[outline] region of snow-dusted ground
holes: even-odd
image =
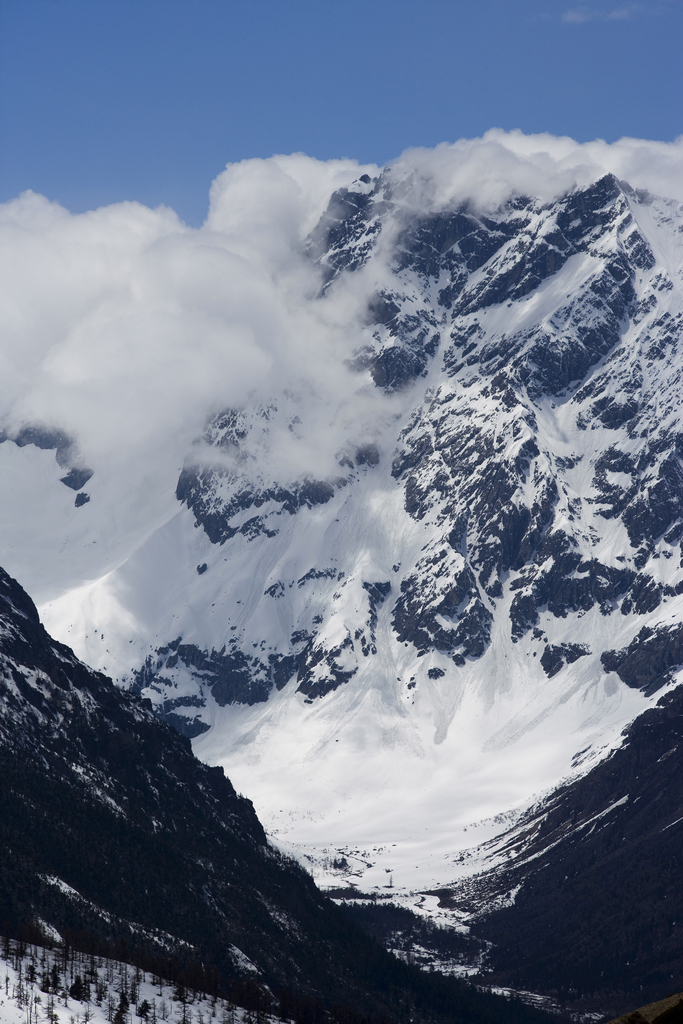
[[[122,992],[126,998],[122,1019],[125,1024],[279,1024],[288,1019],[262,1011],[247,1010],[225,999],[187,988],[179,988],[158,977],[121,961],[70,951],[66,965],[62,946],[47,948],[30,944],[20,947],[13,941],[0,950],[0,1024],[112,1024],[120,1006]],[[489,991],[553,1012],[564,1013],[563,1008],[548,998],[533,993],[489,987]],[[465,972],[435,962],[428,952],[417,949],[409,960],[427,970],[442,969],[444,973],[465,976]],[[573,1013],[569,1016],[578,1024],[590,1024],[602,1016],[597,1013]],[[69,993],[78,976],[85,988],[79,999]],[[405,954],[396,950],[396,956],[406,959]]]
[[[128,1004],[123,1019],[128,1024],[253,1024],[257,1016],[225,1000],[188,989],[184,990],[184,1002],[176,986],[122,962],[71,951],[65,968],[63,950],[58,947],[51,949],[32,945],[24,946],[23,956],[19,956],[17,944],[12,941],[9,958],[0,953],[0,1024],[111,1024],[125,994]],[[80,1000],[68,993],[79,975],[85,986],[85,992]],[[273,1024],[281,1018],[260,1013],[259,1024]],[[45,978],[53,979],[55,969],[58,985],[46,984]]]

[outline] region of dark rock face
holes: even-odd
[[[359,631],[355,639],[361,641],[361,646],[364,657],[377,653],[376,640],[377,608],[385,602],[391,590],[391,584],[388,580],[381,582],[364,582],[362,586],[368,595],[369,603],[369,616],[368,620],[369,632],[369,637],[366,641],[365,633]]]
[[[478,941],[492,942],[485,981],[543,992],[578,1010],[598,1009],[610,1016],[683,987],[683,957],[678,925],[683,914],[682,869],[683,792],[680,781],[683,768],[683,687],[678,687],[637,719],[626,732],[624,745],[580,780],[562,787],[522,817],[512,830],[495,841],[499,849],[510,851],[505,865],[450,893],[451,905],[479,909],[472,932]],[[515,890],[516,894],[504,909],[490,910],[497,897]]]
[[[381,218],[390,201],[390,189],[387,177],[383,175],[373,182],[358,182],[350,189],[341,189],[332,196],[327,211],[312,234],[309,243],[309,252],[312,258],[320,262],[324,269],[324,283],[329,284],[341,271],[352,272],[363,266],[370,256],[381,230]]]
[[[448,655],[456,665],[464,665],[466,657],[480,657],[489,644],[492,615],[481,599],[471,570],[464,566],[459,573],[453,567],[460,560],[446,549],[431,557],[439,567],[430,574],[433,582],[427,596],[419,586],[417,578],[411,577],[401,582],[401,592],[394,609],[393,626],[399,641],[411,643],[423,654],[432,649]],[[418,563],[418,569],[423,568],[423,564]]]
[[[278,518],[285,514],[292,516],[302,507],[310,508],[327,503],[334,496],[335,488],[346,484],[344,477],[331,481],[305,480],[289,488],[274,486],[254,487],[240,472],[240,463],[248,459],[242,448],[250,429],[247,415],[235,410],[228,410],[210,422],[202,441],[228,460],[225,464],[217,463],[215,456],[206,464],[190,462],[181,472],[176,491],[177,499],[188,506],[213,543],[222,544],[240,534],[250,541],[261,534],[274,538],[279,531]],[[227,501],[216,502],[215,493],[224,487],[228,487],[230,495]],[[261,409],[259,418],[266,423],[274,409]],[[232,525],[230,520],[239,517],[240,525]],[[264,506],[269,506],[268,516],[261,512]],[[371,461],[366,453],[365,462]]]
[[[358,669],[354,666],[346,670],[343,663],[343,654],[353,652],[353,644],[350,635],[347,635],[341,643],[329,649],[325,644],[314,644],[311,640],[297,660],[299,686],[296,688],[310,700],[324,696],[350,680]],[[322,673],[318,675],[318,669],[322,669]]]
[[[576,644],[564,644],[556,646],[546,645],[540,660],[543,668],[549,678],[553,676],[563,668],[565,664],[571,664],[581,657],[590,653],[586,647]]]
[[[180,665],[193,672],[205,691],[210,691],[219,707],[235,702],[250,705],[268,700],[273,686],[273,668],[255,656],[250,657],[237,649],[206,652],[191,644],[183,644],[179,638],[156,650],[156,654],[148,656],[143,666],[135,673],[131,689],[137,693],[150,689],[165,694],[168,677],[163,674],[165,669],[174,669]],[[178,708],[203,708],[206,700],[193,696],[165,699],[157,707],[157,714],[191,738],[204,732],[208,727],[197,714],[194,718],[178,715]]]
[[[254,653],[247,655],[234,642],[229,649],[208,652],[200,650],[196,645],[182,643],[180,638],[158,649],[133,676],[131,688],[135,693],[160,694],[161,701],[155,704],[157,714],[191,738],[205,732],[208,726],[199,715],[192,716],[190,709],[206,707],[205,695],[209,692],[219,706],[237,703],[251,705],[267,701],[274,688],[280,690],[296,675],[299,684],[297,688],[309,700],[327,694],[352,678],[357,670],[355,664],[348,667],[348,654],[353,655],[354,646],[349,635],[341,644],[330,646],[307,631],[301,630],[292,634],[290,641],[292,654],[269,653],[264,657]],[[369,609],[367,622],[368,632],[359,631],[355,639],[360,642],[364,656],[377,653],[375,633],[377,606],[382,603],[391,588],[389,583],[365,584]],[[178,667],[189,670],[200,683],[201,695],[167,699],[170,672]],[[329,572],[312,570],[299,580],[300,588],[312,579],[326,578]],[[270,596],[277,598],[285,585],[275,584]],[[185,714],[179,714],[179,709],[188,709]]]
[[[79,456],[74,439],[59,429],[48,428],[38,425],[30,425],[22,428],[17,432],[10,435],[5,432],[0,432],[0,443],[11,439],[19,448],[30,444],[44,450],[54,450],[57,463],[61,468],[68,468],[68,472],[59,480],[72,490],[79,491],[93,475],[93,470],[79,465]]]
[[[88,481],[93,476],[93,471],[89,469],[72,468],[65,476],[61,478],[61,482],[75,491],[79,491]]]
[[[48,450],[55,450],[57,462],[61,466],[68,465],[70,453],[74,440],[60,430],[35,425],[21,428],[11,439],[20,447],[31,444],[41,449]]]
[[[642,570],[662,535],[672,545],[679,542],[682,492],[677,435],[669,428],[642,431],[652,412],[654,395],[645,393],[642,371],[619,346],[627,319],[639,320],[634,285],[638,272],[654,268],[654,255],[629,212],[630,190],[609,176],[582,193],[572,194],[540,212],[532,201],[520,200],[499,234],[488,232],[480,254],[486,273],[469,286],[466,273],[451,312],[451,347],[444,351],[444,366],[454,379],[453,388],[442,384],[404,428],[393,463],[394,476],[405,484],[405,511],[417,521],[436,516],[453,544],[462,552],[481,592],[494,601],[502,596],[502,584],[512,570],[510,620],[513,641],[523,638],[538,622],[540,609],[560,618],[588,612],[596,605],[606,617],[620,607],[623,613],[645,614],[659,606],[665,587]],[[595,513],[606,519],[619,517],[636,552],[619,566],[588,557],[570,524],[586,518],[580,499],[570,499],[567,483],[559,492],[558,481],[569,478],[579,461],[542,450],[537,409],[545,396],[569,397],[580,409],[576,427],[624,432],[628,445],[639,435],[643,438],[636,458],[614,443],[595,459],[593,480]],[[481,315],[496,304],[514,305],[556,275],[569,259],[595,252],[595,240],[616,234],[622,240],[603,249],[604,256],[582,285],[541,325],[491,336]],[[449,241],[467,229],[464,213],[446,223],[425,222],[423,240],[435,232],[434,245],[419,266],[426,276],[437,276],[441,238]],[[408,627],[401,599],[397,605],[398,639],[420,635],[421,644],[445,650],[441,629],[419,633],[417,603],[413,598]],[[651,357],[666,357],[667,345],[676,345],[682,330],[661,316],[646,329],[647,345],[666,323],[667,334]],[[430,587],[412,577],[401,586],[421,600],[430,595]],[[612,351],[615,355],[591,375],[591,368]],[[545,655],[548,668],[558,665],[558,656]]]
[[[606,566],[595,559],[585,559],[581,557],[574,539],[563,532],[547,533],[533,560],[510,586],[516,592],[511,607],[512,635],[514,640],[520,639],[537,621],[539,607],[546,607],[556,618],[566,618],[570,612],[587,612],[597,605],[604,616],[610,615],[616,609],[618,598],[624,594],[635,579],[635,573],[631,570]]]
[[[246,490],[235,496],[227,507],[216,512],[206,498],[221,474],[213,468],[189,467],[182,471],[176,490],[176,497],[191,509],[213,543],[223,543],[239,533],[251,540],[262,532],[267,536],[276,536],[277,530],[269,528],[263,517],[258,514],[258,509],[267,502],[276,502],[283,512],[294,515],[298,509],[326,503],[334,494],[334,487],[326,481],[305,481],[299,486],[290,490],[278,487],[257,492]],[[253,510],[254,514],[238,527],[231,526],[227,521],[240,513]]]
[[[251,960],[259,980],[275,990],[283,986],[313,1000],[395,1020],[402,1020],[402,1006],[410,1005],[417,1021],[474,1019],[499,1024],[509,1019],[507,1004],[450,980],[430,981],[386,953],[319,892],[304,870],[269,846],[250,802],[237,794],[221,768],[210,768],[193,757],[188,740],[156,719],[146,703],[80,663],[69,649],[51,639],[42,627],[32,601],[14,580],[0,569],[0,872],[0,915],[6,930],[40,920],[59,930],[86,935],[102,944],[124,943],[130,955],[202,963],[229,991],[231,980],[244,976],[244,956]],[[523,1009],[513,1018],[520,1022],[544,1019]],[[349,1021],[348,1010],[336,1020]]]
[[[628,686],[641,689],[649,696],[673,679],[672,670],[683,665],[683,625],[678,624],[673,626],[643,627],[626,649],[619,651],[605,651],[600,658],[606,671],[615,671]]]

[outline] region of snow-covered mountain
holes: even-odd
[[[17,574],[30,562],[29,528],[49,578],[40,597],[44,621],[85,660],[151,700],[158,713],[191,737],[199,757],[224,766],[279,841],[310,857],[329,883],[347,878],[422,890],[452,881],[458,849],[472,847],[472,822],[484,840],[501,826],[491,819],[576,770],[585,771],[618,742],[622,728],[674,684],[683,658],[682,437],[679,391],[683,318],[683,206],[607,174],[582,170],[573,180],[536,178],[527,193],[515,181],[492,194],[489,180],[464,192],[444,186],[458,175],[457,151],[448,166],[416,160],[333,184],[287,257],[278,250],[277,278],[305,342],[303,365],[275,376],[222,404],[214,381],[205,422],[167,491],[135,479],[135,494],[64,427],[26,419],[9,424],[0,455],[16,489],[5,501],[5,562]],[[335,849],[349,869],[329,867]]]

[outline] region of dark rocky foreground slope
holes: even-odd
[[[608,1024],[681,1024],[683,1020],[683,993],[673,993],[667,998],[639,1008],[612,1021]]]
[[[52,640],[41,626],[34,604],[16,582],[0,569],[0,878],[0,919],[7,933],[29,923],[128,949],[130,956],[173,957],[178,962],[196,961],[219,972],[224,986],[235,978],[250,977],[275,990],[283,986],[328,1005],[400,1019],[497,1022],[542,1020],[544,1015],[475,991],[449,979],[432,979],[398,962],[362,933],[320,893],[304,870],[269,847],[250,802],[237,794],[221,770],[196,761],[185,738],[157,719],[140,699],[117,690],[107,678],[84,667],[68,648]]]

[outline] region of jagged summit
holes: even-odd
[[[462,668],[466,658],[479,658],[489,649],[494,615],[508,617],[512,642],[532,633],[543,670],[554,675],[565,662],[594,653],[588,645],[554,643],[540,624],[539,608],[547,613],[556,633],[561,620],[597,609],[606,619],[614,612],[645,614],[676,593],[675,571],[662,574],[655,560],[670,557],[679,535],[680,487],[676,450],[669,447],[677,415],[676,387],[670,371],[682,314],[668,310],[672,268],[659,266],[639,220],[660,227],[668,212],[610,176],[551,205],[518,198],[494,219],[459,210],[395,225],[403,218],[380,180],[334,197],[310,247],[331,281],[371,263],[386,220],[393,235],[390,264],[395,288],[382,290],[368,303],[368,342],[354,354],[355,366],[386,391],[429,383],[398,431],[393,452],[383,451],[407,519],[428,525],[430,536],[409,567],[398,544],[378,580],[351,580],[347,560],[357,554],[344,535],[330,548],[327,565],[313,566],[296,581],[265,577],[261,605],[280,600],[293,585],[308,592],[304,615],[292,609],[286,646],[264,631],[268,657],[250,656],[244,682],[261,672],[263,697],[297,673],[299,692],[307,693],[311,671],[320,697],[361,671],[371,645],[369,622],[377,614],[363,590],[380,583],[388,596],[393,584],[393,640]],[[282,519],[342,497],[348,507],[360,476],[367,490],[381,455],[375,446],[342,461],[340,478],[260,489],[240,480],[239,458],[252,459],[269,416],[279,412],[274,408],[223,414],[207,428],[206,444],[238,453],[238,470],[212,467],[184,470],[177,492],[214,543],[224,544],[237,535],[272,540],[273,562],[278,561]],[[341,624],[334,608],[335,583],[361,586],[362,622]],[[604,558],[597,549],[608,534],[624,548]],[[324,643],[326,629],[341,636],[341,643]],[[502,611],[504,582],[510,599]],[[227,648],[241,649],[229,635]]]

